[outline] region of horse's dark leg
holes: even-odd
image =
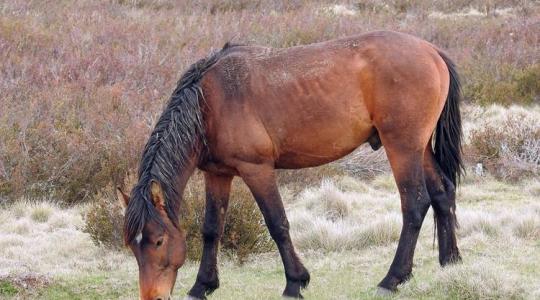
[[[223,232],[225,215],[227,210],[232,179],[232,176],[220,176],[205,172],[206,200],[205,221],[202,229],[203,241],[203,251],[200,266],[195,284],[191,289],[188,294],[192,297],[205,300],[205,296],[211,293],[219,287],[219,283],[217,265],[217,255],[219,242]]]
[[[412,274],[413,259],[415,247],[423,220],[430,205],[430,199],[426,188],[423,171],[423,151],[413,150],[385,144],[385,146],[397,185],[400,192],[403,221],[402,229],[396,253],[390,268],[385,278],[379,283],[380,291],[397,291],[397,285],[407,280]]]
[[[431,200],[431,204],[434,210],[438,238],[439,250],[439,261],[442,266],[447,264],[456,262],[461,260],[460,254],[457,246],[457,242],[455,230],[456,226],[455,203],[455,186],[443,173],[434,158],[430,149],[427,149],[425,154],[424,169],[426,183]]]
[[[299,259],[292,244],[289,232],[289,225],[278,189],[276,182],[276,177],[274,167],[267,165],[261,165],[247,164],[238,169],[243,179],[250,189],[262,213],[270,233],[278,247],[284,266],[286,278],[286,287],[282,296],[290,297],[301,298],[300,289],[304,288],[308,285],[310,277],[308,272]]]

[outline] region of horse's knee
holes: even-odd
[[[220,233],[218,221],[212,222],[205,221],[201,230],[201,233],[205,241],[213,241],[219,238]]]
[[[426,195],[419,193],[419,196],[413,201],[409,201],[407,205],[403,209],[404,222],[412,228],[418,230],[421,228],[424,218],[430,205],[430,198]]]
[[[404,213],[404,222],[408,225],[413,229],[416,230],[420,230],[420,229],[422,225],[425,214],[424,212],[419,209],[412,209],[405,212]]]

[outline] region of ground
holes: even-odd
[[[459,244],[463,258],[462,264],[444,268],[438,266],[437,249],[433,247],[433,222],[431,214],[426,217],[416,252],[413,278],[399,289],[391,298],[402,299],[432,298],[507,299],[534,299],[540,296],[540,182],[532,180],[517,184],[504,183],[491,178],[468,175],[458,193]],[[391,175],[382,175],[368,182],[345,176],[323,181],[320,187],[308,189],[295,196],[285,194],[293,239],[305,264],[311,272],[311,283],[303,295],[310,299],[376,299],[376,284],[385,274],[394,254],[400,229],[399,200]],[[94,245],[87,234],[81,231],[85,206],[63,209],[49,202],[36,202],[26,201],[7,207],[0,214],[1,229],[0,252],[0,298],[83,299],[133,299],[137,297],[137,268],[133,257],[126,251],[108,251]],[[279,299],[285,282],[282,265],[277,252],[252,256],[243,266],[224,256],[220,262],[221,286],[209,299]],[[184,296],[195,279],[198,263],[189,261],[180,271],[174,293],[175,297]]]

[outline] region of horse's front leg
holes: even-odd
[[[292,244],[289,232],[289,225],[276,182],[276,175],[273,166],[265,165],[246,164],[238,168],[243,179],[250,189],[262,213],[271,236],[275,242],[279,250],[284,266],[286,278],[286,287],[282,295],[288,297],[301,298],[300,289],[305,288],[308,284],[310,279],[310,275],[299,259]]]
[[[203,240],[203,251],[200,266],[195,284],[188,293],[191,297],[199,299],[205,299],[207,295],[211,293],[219,287],[218,271],[217,266],[217,255],[219,242],[223,233],[225,215],[227,210],[232,179],[232,176],[221,176],[205,172],[206,203],[205,218],[202,230]]]

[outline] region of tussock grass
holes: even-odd
[[[513,231],[516,236],[524,239],[528,239],[532,241],[540,241],[540,215],[536,214],[537,215],[531,215],[523,216],[519,222],[513,226]]]
[[[523,187],[507,185],[490,178],[477,178],[473,181],[467,180],[458,198],[457,214],[460,225],[458,239],[464,261],[459,265],[443,268],[438,266],[436,249],[432,248],[433,221],[431,213],[426,216],[417,247],[413,280],[400,287],[400,291],[392,298],[403,299],[434,298],[439,299],[533,299],[538,296],[539,286],[540,254],[537,250],[540,208],[536,197]],[[341,177],[333,181],[325,180],[317,187],[309,188],[287,203],[286,209],[290,220],[292,239],[312,276],[311,286],[304,293],[308,299],[375,299],[375,285],[384,275],[394,254],[401,227],[401,218],[397,191],[378,188],[366,181],[359,181],[349,177]],[[48,222],[35,222],[28,213],[21,217],[15,215],[22,205],[18,203],[4,208],[0,213],[0,220],[4,220],[0,229],[0,275],[9,273],[10,278],[22,278],[27,274],[46,279],[47,285],[35,288],[17,289],[17,294],[0,295],[4,297],[20,297],[48,299],[69,298],[132,298],[137,296],[137,265],[128,252],[106,250],[93,244],[89,235],[82,232],[83,224],[82,216],[87,207],[61,208],[51,204],[40,204],[52,209]],[[283,285],[282,265],[277,250],[269,253],[252,255],[241,265],[225,255],[220,259],[221,287],[211,297],[218,299],[254,298],[261,299],[278,299]],[[195,279],[198,268],[197,262],[190,261],[181,269],[175,295],[184,296]],[[27,203],[28,212],[37,206],[33,203]],[[507,194],[514,194],[512,201],[508,201]],[[481,193],[492,196],[481,199]]]
[[[515,274],[508,274],[505,270],[486,261],[482,261],[469,264],[461,264],[447,267],[441,270],[437,270],[433,275],[433,282],[428,286],[417,285],[409,287],[405,287],[403,293],[408,296],[421,298],[428,296],[440,297],[446,299],[522,299],[526,293],[522,284]]]
[[[30,215],[31,219],[37,222],[43,223],[48,221],[51,214],[51,209],[50,207],[42,206],[37,206],[32,209],[32,210]]]
[[[397,191],[397,188],[394,177],[390,174],[386,174],[378,176],[373,180],[371,184],[376,188],[379,189],[386,191]]]

